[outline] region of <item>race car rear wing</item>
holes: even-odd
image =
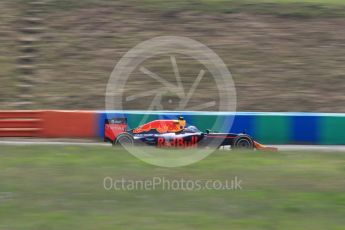
[[[105,119],[104,126],[104,135],[105,139],[112,140],[114,140],[119,134],[127,131],[127,118],[114,118],[110,119]]]
[[[105,119],[105,124],[127,124],[127,118],[114,118],[112,119]]]

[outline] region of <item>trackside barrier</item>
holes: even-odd
[[[96,126],[97,116],[96,112],[92,111],[44,111],[42,114],[42,121],[43,119],[41,137],[58,138],[92,138],[96,137]]]
[[[166,112],[152,111],[154,112],[136,111],[74,111],[52,110],[39,110],[35,111],[0,111],[0,137],[25,137],[80,138],[104,138],[104,122],[106,118],[125,117],[127,118],[129,128],[134,128],[145,122],[157,119],[175,119],[181,115],[185,117],[187,124],[196,126],[202,131],[208,129],[218,132],[245,132],[264,144],[316,144],[345,145],[345,114],[325,113],[269,113],[247,112]]]
[[[42,115],[41,111],[0,111],[0,137],[39,137],[42,130]]]
[[[61,111],[57,110],[47,111],[0,111],[0,137],[21,137],[66,138],[93,138],[97,136],[96,127],[97,113],[93,111]]]
[[[104,134],[104,120],[107,116],[108,118],[121,117],[127,117],[129,128],[134,128],[144,122],[156,119],[175,119],[180,115],[184,116],[188,124],[197,126],[201,130],[211,129],[218,132],[242,132],[244,131],[254,137],[255,139],[264,144],[313,144],[336,145],[345,145],[345,114],[327,113],[281,113],[247,112],[165,112],[123,111],[102,111],[98,113],[98,136],[103,138]],[[231,127],[231,121],[234,121]]]

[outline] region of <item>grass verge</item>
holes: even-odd
[[[344,153],[283,152],[276,153],[218,151],[202,161],[186,167],[176,168],[159,168],[142,162],[124,151],[108,147],[44,146],[21,147],[11,146],[0,146],[0,229],[141,229],[288,229],[341,229],[345,224],[345,194],[344,167],[345,157]],[[183,179],[192,181],[201,180],[230,180],[236,177],[242,181],[241,190],[203,190],[197,191],[152,189],[148,191],[143,189],[131,190],[106,190],[103,186],[104,177],[140,181],[160,177],[170,181]]]

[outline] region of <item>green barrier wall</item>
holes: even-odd
[[[345,115],[343,116],[326,116],[321,119],[321,144],[334,145],[341,145],[345,144]]]
[[[172,112],[122,111],[110,111],[106,112],[97,112],[98,116],[97,128],[99,137],[104,137],[104,121],[106,118],[121,117],[127,117],[129,128],[135,128],[139,125],[146,122],[158,119],[175,119],[180,115],[184,116],[188,124],[197,126],[202,131],[209,129],[218,132],[230,132],[239,133],[244,131],[253,137],[258,141],[264,144],[313,144],[336,145],[345,145],[345,114],[319,113],[274,113],[238,112],[234,113],[228,112]]]

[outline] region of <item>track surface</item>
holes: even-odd
[[[16,146],[16,145],[20,146],[25,145],[64,145],[85,146],[107,146],[111,147],[110,143],[104,143],[97,140],[73,139],[29,139],[7,138],[2,138],[0,141],[0,145],[12,145]],[[297,150],[314,151],[334,151],[345,152],[345,145],[271,145],[277,148],[282,151],[293,151]]]

